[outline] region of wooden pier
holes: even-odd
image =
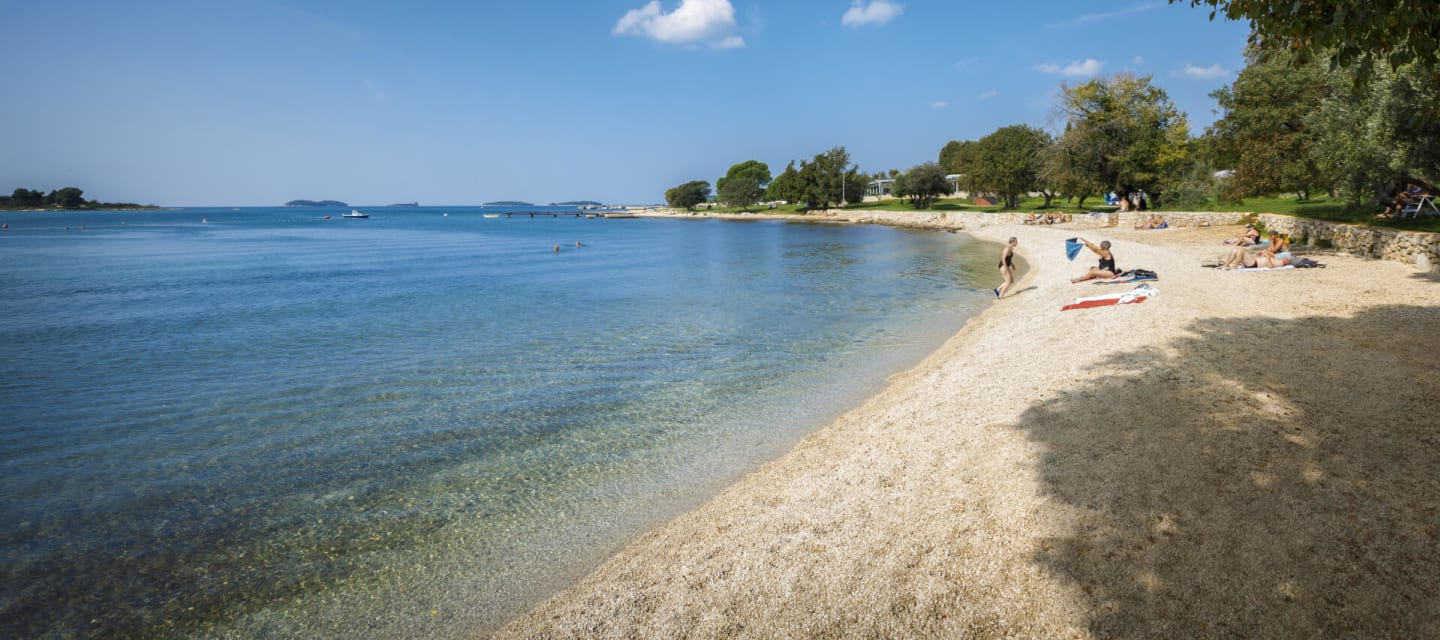
[[[532,212],[520,211],[518,212],[506,212],[503,214],[506,218],[519,217],[527,217],[531,218],[542,217],[549,217],[556,218],[563,217],[586,218],[601,218],[612,217],[616,218],[629,217],[634,217],[634,215],[626,212],[605,212],[593,211],[587,212],[583,211],[571,212]]]

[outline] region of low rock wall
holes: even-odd
[[[1293,243],[1335,250],[1356,256],[1397,261],[1412,265],[1427,271],[1440,267],[1440,234],[1343,224],[1272,214],[1260,214],[1259,219],[1267,229],[1273,229],[1287,235]]]
[[[1277,214],[1257,214],[1241,212],[1159,212],[1171,227],[1218,226],[1240,224],[1254,216],[1267,228],[1286,234],[1295,244],[1333,250],[1362,257],[1397,261],[1412,265],[1422,270],[1440,270],[1440,234],[1361,226],[1300,218]],[[887,211],[836,211],[838,215],[855,222],[897,226],[962,230],[998,224],[1021,224],[1032,216],[1022,213]],[[1100,227],[1132,228],[1147,220],[1151,212],[1128,212],[1124,213],[1067,214],[1068,226],[1089,228]]]

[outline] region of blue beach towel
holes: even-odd
[[[1069,260],[1073,261],[1079,253],[1084,247],[1084,244],[1078,241],[1078,238],[1066,239],[1066,253]]]

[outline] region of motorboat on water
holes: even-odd
[[[495,213],[496,214],[487,213],[486,214],[482,214],[484,218],[499,218],[501,214]]]
[[[352,209],[352,211],[341,216],[343,218],[370,218],[369,214],[363,213]]]

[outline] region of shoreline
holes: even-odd
[[[1000,242],[1014,234],[1027,267],[1006,299],[978,315],[917,367],[895,376],[884,390],[687,514],[639,537],[580,582],[504,627],[496,637],[668,637],[872,636],[1085,637],[1169,634],[1272,636],[1354,634],[1415,636],[1440,632],[1440,560],[1433,558],[1440,510],[1440,446],[1429,428],[1440,409],[1440,387],[1425,356],[1440,350],[1440,281],[1401,265],[1336,255],[1315,256],[1330,268],[1245,275],[1199,268],[1222,251],[1226,228],[1149,231],[996,225],[966,231],[979,239]],[[1147,303],[1060,313],[1071,298],[1129,289],[1067,282],[1092,260],[1064,261],[1063,239],[1076,235],[1113,241],[1121,267],[1158,270],[1160,295]]]

